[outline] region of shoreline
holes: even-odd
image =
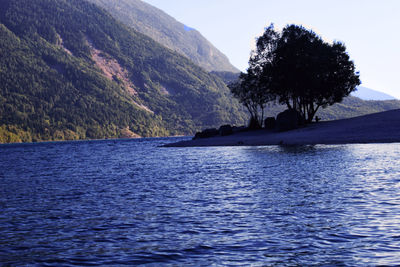
[[[115,138],[95,139],[87,139],[67,140],[49,140],[45,141],[27,142],[18,142],[4,143],[0,143],[0,146],[17,145],[31,145],[50,144],[56,144],[71,143],[78,142],[76,143],[83,142],[94,142],[121,141],[144,140],[149,139],[155,139],[172,138],[177,137],[175,138],[183,137],[187,137],[189,138],[191,136],[177,135],[175,136],[168,136],[148,137],[128,138]]]
[[[386,143],[393,143],[400,142],[400,109],[370,114],[352,118],[314,123],[302,128],[284,132],[279,132],[268,130],[262,130],[242,132],[227,136],[220,136],[179,142],[165,145],[167,147],[193,147],[216,146],[257,146],[280,145],[306,145],[329,144]]]

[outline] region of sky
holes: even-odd
[[[288,24],[300,24],[316,32],[326,41],[340,41],[344,43],[351,58],[354,62],[359,72],[363,86],[389,94],[400,99],[400,86],[398,81],[400,57],[400,0],[284,0],[280,1],[276,0],[143,0],[146,2],[164,11],[182,23],[197,30],[227,56],[232,64],[242,71],[246,70],[250,53],[254,47],[255,39],[262,34],[266,26],[274,23],[276,29],[281,29]]]

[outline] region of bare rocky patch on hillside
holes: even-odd
[[[91,56],[97,67],[101,70],[105,77],[111,81],[115,81],[123,87],[129,95],[133,96],[137,95],[134,84],[132,82],[129,78],[129,72],[118,63],[118,61],[106,53],[100,50],[95,48],[92,42],[87,38],[87,44],[89,47],[91,52]],[[134,102],[137,106],[151,113],[155,113],[151,109],[144,105],[135,101]]]

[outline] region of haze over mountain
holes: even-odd
[[[385,93],[381,92],[368,88],[361,86],[359,86],[356,92],[352,93],[353,96],[360,98],[364,100],[396,100],[396,98],[392,96]]]
[[[144,136],[160,136],[190,134],[199,129],[218,126],[225,123],[241,124],[246,121],[247,115],[237,101],[231,98],[229,90],[217,76],[209,74],[186,58],[162,46],[148,37],[127,27],[95,5],[82,0],[0,0],[0,142],[106,138],[128,137],[137,135]]]
[[[208,71],[222,71],[239,72],[239,70],[231,64],[226,56],[216,48],[196,30],[185,25],[179,22],[161,10],[140,0],[88,0],[104,8],[108,11],[117,19],[136,30],[150,37],[161,44],[189,58],[195,63]]]

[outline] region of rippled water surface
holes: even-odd
[[[81,265],[130,265],[147,264],[152,266],[167,265],[251,265],[258,266],[281,265],[357,265],[400,264],[400,144],[385,144],[284,147],[163,148],[159,145],[178,140],[179,139],[152,139],[11,145],[0,145],[0,265],[40,265],[58,266]]]

